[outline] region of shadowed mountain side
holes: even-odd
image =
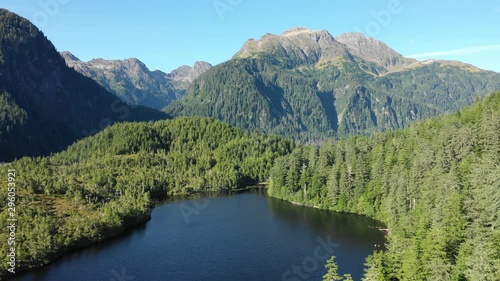
[[[142,107],[129,107],[92,80],[69,68],[51,43],[38,29],[27,20],[1,8],[0,16],[0,161],[9,161],[17,157],[45,155],[64,149],[78,139],[94,133],[117,121],[142,121],[163,119],[169,117],[165,113]]]

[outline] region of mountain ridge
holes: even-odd
[[[184,98],[169,105],[163,110],[175,116],[206,116],[220,119],[240,128],[281,135],[308,142],[314,142],[329,137],[338,137],[355,134],[365,134],[408,126],[413,120],[431,117],[437,114],[454,111],[471,104],[475,98],[500,89],[500,73],[483,70],[461,62],[434,60],[420,62],[403,56],[382,42],[358,33],[349,33],[334,37],[327,30],[312,30],[304,28],[292,28],[279,35],[267,33],[257,40],[249,39],[231,59],[210,69],[193,83]]]
[[[417,62],[417,60],[405,57],[388,46],[384,42],[365,36],[361,33],[349,32],[351,33],[344,33],[334,38],[338,41],[347,46],[348,50],[353,54],[364,59],[381,65],[389,71],[397,69],[402,67],[403,68]]]
[[[5,9],[0,9],[0,152],[0,161],[9,161],[17,157],[46,155],[63,149],[78,139],[91,135],[109,125],[121,121],[146,121],[167,118],[167,115],[158,111],[142,107],[129,107],[92,80],[67,67],[63,59],[52,44],[39,29],[27,20]]]
[[[169,73],[158,70],[151,71],[143,62],[136,58],[131,58],[120,60],[108,60],[101,58],[96,58],[86,62],[81,60],[69,51],[64,51],[60,54],[65,60],[67,65],[86,76],[96,81],[103,87],[129,104],[134,105],[141,105],[156,109],[161,109],[173,101],[181,98],[191,83],[195,79],[204,72],[212,67],[209,63],[202,61],[198,61],[192,66],[183,65]]]
[[[268,33],[264,35],[258,40],[248,40],[236,54],[232,57],[233,59],[244,58],[255,58],[262,54],[268,53],[280,55],[290,59],[295,60],[297,64],[303,64],[308,65],[317,63],[322,59],[334,59],[340,55],[344,55],[344,50],[328,31],[324,30],[312,30],[304,28],[293,28],[283,32],[280,36]]]

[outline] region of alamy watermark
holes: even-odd
[[[114,277],[109,281],[131,281],[136,279],[136,276],[127,274],[125,266],[124,268],[123,266],[120,272],[115,269],[112,270],[111,273]]]
[[[7,220],[8,238],[6,242],[8,246],[7,255],[7,259],[8,271],[15,274],[16,266],[16,234],[17,224],[16,201],[16,169],[9,169],[7,172],[7,208],[8,216]]]

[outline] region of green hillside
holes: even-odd
[[[200,118],[181,118],[175,120],[150,123],[125,123],[113,125],[94,136],[82,140],[73,145],[66,151],[47,158],[25,158],[3,167],[1,170],[15,169],[17,192],[16,200],[18,225],[16,238],[18,268],[24,269],[37,267],[47,263],[59,255],[76,247],[82,247],[118,234],[126,228],[149,219],[151,203],[151,197],[229,190],[265,181],[276,157],[290,153],[294,146],[292,142],[276,137],[245,133],[219,121]],[[0,195],[0,219],[5,222],[8,217],[6,192]],[[0,249],[2,261],[6,261],[7,243],[3,243]],[[0,264],[0,277],[8,273],[6,262]],[[0,239],[7,241],[7,227],[0,230]]]
[[[276,134],[305,142],[314,142],[330,137],[339,137],[364,134],[406,127],[415,120],[428,118],[443,113],[451,112],[473,103],[476,98],[500,89],[500,74],[479,69],[463,63],[450,61],[436,61],[418,62],[401,56],[381,42],[359,35],[346,35],[337,40],[325,31],[300,30],[288,31],[281,35],[266,35],[258,40],[250,40],[232,59],[209,70],[194,81],[184,98],[168,106],[164,111],[175,116],[206,116],[219,119],[246,130]],[[345,37],[365,41],[364,50],[356,50],[342,43]],[[369,52],[373,56],[363,57],[358,51]]]
[[[499,280],[500,260],[500,93],[488,96],[473,106],[452,114],[421,122],[405,130],[375,135],[371,137],[355,137],[333,144],[326,144],[319,148],[298,146],[289,156],[278,159],[271,173],[269,195],[291,201],[341,212],[349,212],[367,215],[381,220],[387,224],[389,242],[386,252],[377,252],[369,260],[365,280]]]

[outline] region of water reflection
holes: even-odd
[[[129,275],[137,277],[133,280],[214,281],[228,279],[242,281],[268,281],[281,280],[283,274],[312,255],[319,244],[318,239],[328,240],[328,236],[340,246],[334,250],[341,273],[350,272],[357,281],[362,277],[365,258],[373,251],[373,243],[383,243],[384,239],[383,233],[371,227],[378,225],[376,221],[361,216],[342,214],[300,206],[266,196],[266,190],[256,189],[242,193],[220,193],[199,195],[181,198],[177,197],[164,200],[154,209],[150,221],[118,237],[66,255],[49,265],[32,272],[17,276],[14,280],[29,281],[56,281],[63,280],[80,281],[99,280],[108,281],[114,279],[113,270],[120,272],[124,267]],[[192,207],[200,200],[207,203],[186,221],[180,210],[185,206]],[[324,261],[318,261],[318,269],[309,274],[309,280],[320,280],[324,272]]]
[[[273,213],[282,219],[288,221],[293,224],[298,224],[307,225],[307,227],[321,233],[331,233],[335,239],[352,242],[355,241],[359,242],[362,241],[384,240],[384,234],[381,232],[375,232],[374,229],[383,227],[382,223],[367,217],[353,214],[340,213],[303,206],[299,206],[283,200],[272,198],[268,198],[268,204]]]

